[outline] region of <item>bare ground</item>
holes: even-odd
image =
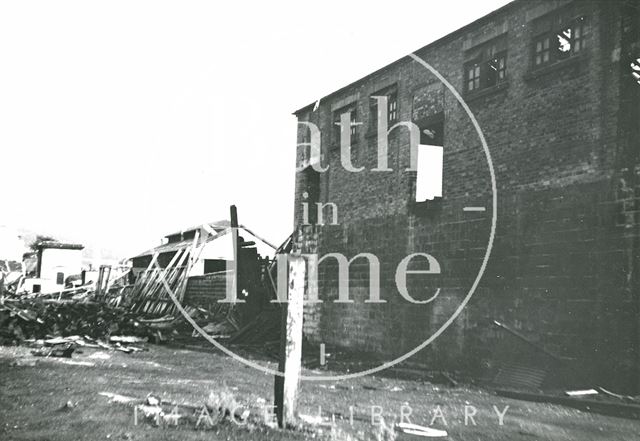
[[[463,441],[516,440],[583,441],[597,440],[636,441],[640,439],[640,421],[604,416],[553,405],[500,398],[488,391],[466,387],[450,388],[419,381],[400,380],[371,376],[343,382],[303,382],[298,411],[312,418],[322,415],[324,423],[284,431],[266,426],[263,408],[273,401],[273,377],[245,366],[219,353],[149,346],[149,351],[135,354],[88,349],[70,359],[32,357],[27,348],[0,347],[0,440],[260,440],[275,439],[302,440],[306,439],[359,440],[377,439],[380,429],[372,423],[372,413],[381,412],[387,424],[398,421],[402,411],[415,424],[428,425],[449,431],[446,439]],[[202,423],[197,430],[193,419],[176,427],[157,427],[150,421],[140,421],[134,426],[134,406],[112,402],[99,392],[106,392],[141,398],[151,394],[175,403],[188,403],[199,406],[221,391],[227,391],[251,416],[243,427],[228,420],[205,430]],[[275,363],[259,360],[261,364],[275,368]],[[502,426],[497,412],[505,412]]]

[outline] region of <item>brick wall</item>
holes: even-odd
[[[186,305],[201,307],[208,310],[213,308],[219,300],[223,300],[226,296],[227,272],[213,273],[200,276],[193,276],[188,279],[184,301]]]
[[[483,131],[492,155],[498,193],[498,220],[493,252],[482,280],[470,304],[436,342],[418,354],[416,360],[442,368],[464,367],[475,373],[491,363],[496,345],[510,344],[492,324],[493,319],[506,323],[551,351],[576,360],[586,373],[614,386],[632,387],[640,377],[638,370],[638,272],[640,229],[638,173],[638,88],[627,69],[632,56],[640,51],[637,20],[626,25],[623,2],[579,1],[579,12],[588,17],[590,29],[586,51],[546,68],[534,70],[531,62],[532,20],[571,2],[517,1],[495,14],[416,52],[461,92],[463,88],[465,50],[506,30],[508,37],[508,81],[474,96],[462,94]],[[318,230],[318,254],[340,252],[350,257],[364,251],[377,255],[381,263],[381,282],[384,305],[362,303],[369,293],[367,265],[364,260],[352,264],[350,290],[356,304],[337,304],[337,269],[332,262],[320,267],[320,291],[324,304],[309,306],[304,329],[311,340],[367,350],[392,358],[418,345],[444,323],[466,295],[480,267],[487,245],[491,214],[491,191],[488,166],[478,137],[466,113],[449,90],[418,63],[405,58],[321,100],[318,110],[300,109],[298,119],[316,123],[322,130],[323,160],[331,169],[319,176],[318,202],[335,202],[339,211],[339,225],[325,225]],[[376,137],[371,128],[370,96],[391,86],[397,90],[400,121],[415,121],[444,114],[444,198],[419,207],[412,203],[415,173],[404,171],[409,163],[407,130],[395,130],[389,138],[389,165],[394,172],[373,172],[377,160]],[[433,277],[409,276],[409,292],[424,300],[441,286],[441,295],[430,305],[411,305],[399,297],[393,277],[397,263],[408,254],[427,251],[438,258],[443,274]],[[353,165],[366,167],[365,171],[353,174],[342,169],[332,125],[335,110],[355,101],[358,121],[363,122],[353,143]],[[297,173],[295,223],[301,224],[302,193],[308,189],[308,175]],[[487,206],[487,213],[462,212],[466,205]]]

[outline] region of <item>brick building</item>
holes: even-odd
[[[484,274],[468,305],[440,337],[410,360],[433,368],[460,369],[476,374],[486,374],[509,358],[537,358],[532,347],[495,326],[494,320],[505,324],[546,351],[564,359],[565,366],[580,367],[584,376],[612,387],[636,387],[640,376],[640,282],[640,87],[630,66],[640,55],[640,5],[634,1],[517,0],[414,52],[434,68],[457,90],[482,129],[491,154],[497,192],[497,221],[493,248]],[[388,303],[364,303],[369,295],[369,264],[361,257],[350,265],[349,293],[355,303],[334,303],[338,295],[337,264],[329,258],[319,266],[319,304],[306,305],[304,329],[309,340],[352,349],[362,349],[386,360],[405,354],[439,329],[465,298],[479,271],[487,249],[493,212],[490,168],[479,137],[467,112],[443,82],[409,55],[295,112],[299,122],[312,122],[320,129],[322,145],[321,165],[329,169],[320,173],[313,168],[308,145],[298,145],[295,214],[299,237],[314,239],[306,244],[306,252],[343,253],[348,259],[365,252],[375,254],[380,262],[381,297]],[[442,197],[416,201],[416,181],[421,171],[410,171],[409,129],[397,126],[388,133],[388,172],[378,172],[378,102],[385,104],[388,127],[410,120],[420,128],[420,143],[444,146]],[[406,302],[398,293],[395,281],[396,266],[406,255],[425,251],[437,258],[442,272],[431,277],[407,276],[407,288],[417,300],[425,300],[441,287],[436,300],[419,305]],[[352,173],[341,166],[339,121],[348,114],[352,166],[365,169]],[[307,227],[318,222],[318,214],[311,208],[306,220],[303,205],[335,203],[338,224],[334,225],[330,205],[325,206],[323,226]],[[310,141],[310,128],[299,123],[298,143]],[[485,211],[464,209],[470,206],[484,207]]]

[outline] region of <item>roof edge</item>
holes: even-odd
[[[80,244],[66,243],[54,241],[44,241],[37,244],[37,249],[61,249],[80,250],[84,249],[84,246]]]

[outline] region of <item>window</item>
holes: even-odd
[[[575,17],[572,10],[565,10],[560,12],[556,12],[551,15],[540,18],[534,24],[534,29],[535,35],[533,42],[533,61],[534,67],[540,67],[554,63],[571,57],[584,51],[587,46],[587,38],[589,29],[586,17],[582,16]]]
[[[307,203],[306,207],[303,204],[302,223],[315,225],[318,221],[318,212],[316,203],[320,201],[320,173],[311,168],[308,168],[303,171],[302,176],[301,188],[302,190],[302,202]]]
[[[467,90],[472,91],[480,88],[480,65],[476,63],[472,64],[474,65],[468,66],[467,70],[468,74],[468,81]]]
[[[550,52],[550,47],[549,36],[544,37],[540,38],[536,41],[536,53],[535,64],[540,65],[549,62],[550,58],[549,54]]]
[[[379,114],[378,109],[378,99],[372,97],[387,96],[387,127],[390,128],[399,121],[399,112],[396,86],[377,92],[371,95],[370,102],[371,100],[369,118],[370,124],[369,124],[372,135],[377,135],[377,126]]]
[[[490,62],[491,69],[495,71],[497,76],[497,81],[500,81],[506,79],[506,52],[503,56],[499,56]]]
[[[398,110],[397,97],[397,93],[394,92],[388,96],[388,125],[391,126],[395,124],[398,120]]]
[[[334,116],[333,120],[334,124],[334,144],[337,148],[340,144],[341,140],[341,116],[349,111],[350,114],[350,129],[351,143],[357,142],[358,138],[357,136],[358,134],[358,125],[356,121],[357,113],[357,109],[354,103],[351,105],[343,108],[334,112]]]
[[[310,129],[306,126],[302,126],[299,130],[300,135],[299,136],[299,144],[301,160],[300,165],[309,163],[311,156],[311,147],[310,143],[311,137]]]
[[[414,203],[422,203],[442,198],[443,194],[443,165],[444,143],[444,115],[440,113],[418,123],[420,130],[420,143],[418,151],[418,158],[416,174]]]
[[[204,273],[207,274],[224,271],[226,270],[226,264],[227,264],[226,260],[220,259],[204,259]]]
[[[465,74],[465,92],[472,92],[494,86],[503,81],[507,78],[507,59],[506,34],[467,51],[465,58],[467,59],[464,70]]]
[[[65,284],[64,283],[64,273],[60,272],[58,272],[56,276],[56,284],[61,285]]]

